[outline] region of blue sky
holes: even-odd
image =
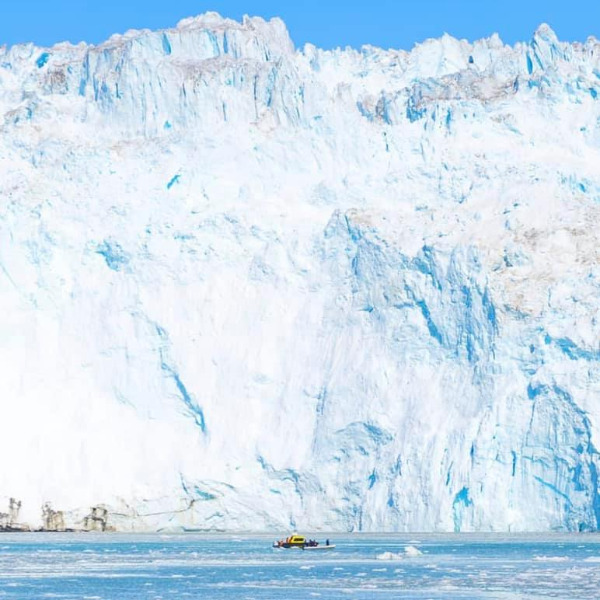
[[[167,28],[175,25],[179,19],[211,10],[239,20],[244,13],[266,17],[280,16],[286,21],[293,40],[299,47],[307,41],[324,48],[349,45],[357,47],[367,43],[388,48],[410,49],[414,44],[430,37],[437,37],[446,32],[458,37],[473,40],[498,32],[504,41],[511,44],[519,40],[527,40],[540,23],[547,22],[554,28],[560,39],[584,41],[590,34],[600,38],[600,1],[512,0],[357,0],[213,0],[209,2],[193,0],[0,0],[0,45],[32,41],[39,45],[48,45],[65,40],[99,43],[114,33],[121,33],[131,28]]]

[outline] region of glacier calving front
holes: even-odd
[[[241,24],[210,13],[164,31],[132,31],[97,46],[61,44],[47,50],[28,45],[0,49],[0,337],[2,418],[0,496],[23,501],[20,520],[39,525],[43,502],[66,512],[68,524],[77,525],[92,506],[107,505],[112,525],[122,529],[262,530],[297,527],[307,530],[586,530],[599,528],[600,408],[600,43],[563,44],[543,25],[528,44],[507,47],[496,37],[470,44],[447,36],[418,45],[413,51],[294,49],[282,21],[246,17]]]

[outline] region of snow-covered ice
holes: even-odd
[[[472,44],[446,36],[422,43],[409,52],[373,48],[324,51],[309,45],[296,50],[282,21],[247,18],[240,23],[209,13],[163,31],[131,31],[96,46],[59,44],[49,49],[23,45],[0,49],[0,343],[2,416],[0,494],[23,501],[18,520],[39,526],[43,502],[62,512],[66,527],[94,523],[91,506],[108,508],[108,525],[121,529],[332,530],[587,530],[599,527],[600,260],[597,225],[600,215],[600,43],[561,43],[546,25],[529,41],[509,48],[496,36]]]

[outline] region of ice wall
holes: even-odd
[[[108,526],[121,529],[302,530],[587,530],[599,527],[600,276],[597,225],[600,214],[600,43],[563,44],[546,25],[529,42],[506,47],[497,36],[471,44],[447,36],[418,45],[411,51],[295,49],[281,20],[244,19],[241,24],[210,13],[163,31],[132,31],[97,45],[0,48],[0,350],[3,432],[0,438],[0,496],[23,501],[19,519],[36,527],[48,502],[68,526],[83,527],[108,508]]]

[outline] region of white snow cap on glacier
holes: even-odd
[[[131,31],[98,45],[16,46],[0,49],[0,356],[3,434],[0,438],[0,523],[42,524],[42,505],[63,512],[65,526],[149,530],[306,530],[349,531],[596,530],[599,526],[600,262],[597,224],[600,217],[600,43],[563,43],[544,25],[527,42],[506,47],[497,36],[471,43],[446,36],[419,44],[412,50],[294,48],[281,19],[245,18],[241,24],[210,12],[161,31]],[[19,515],[8,515],[9,497],[22,501]]]

